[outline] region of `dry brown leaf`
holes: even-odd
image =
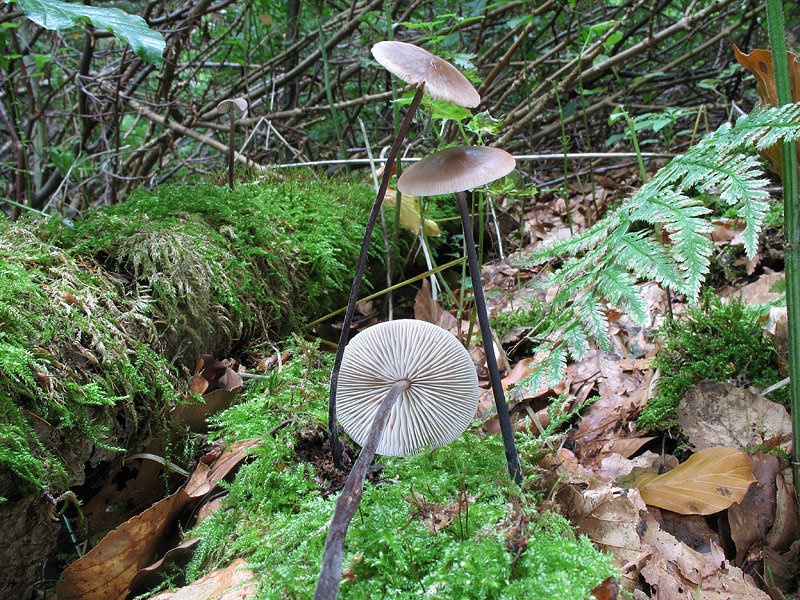
[[[780,466],[779,461],[775,456],[758,453],[750,457],[753,464],[753,473],[757,481],[756,485],[751,486],[742,501],[730,507],[728,514],[728,519],[730,527],[730,534],[736,548],[735,564],[744,564],[745,557],[752,544],[763,540],[765,532],[769,531],[774,521],[776,506],[776,493],[775,482]]]
[[[211,468],[201,461],[185,486],[170,496],[161,500],[142,513],[130,519],[105,536],[95,548],[67,567],[56,587],[58,598],[70,600],[123,600],[127,595],[128,587],[139,570],[152,564],[155,558],[174,545],[171,541],[178,518],[184,510],[214,489],[216,482],[224,478],[245,458],[246,450],[260,444],[261,440],[244,440],[231,445],[231,449],[222,453]]]
[[[525,358],[517,363],[511,370],[506,377],[501,380],[502,386],[507,396],[510,388],[518,382],[532,373],[536,370],[536,361],[532,358]]]
[[[192,538],[171,549],[160,559],[151,565],[138,571],[129,585],[129,597],[138,596],[144,594],[162,582],[168,569],[179,567],[186,567],[194,553],[195,548],[202,538]]]
[[[440,302],[432,299],[430,279],[424,278],[420,290],[416,293],[414,304],[414,317],[415,319],[429,322],[439,326],[453,333],[457,332],[458,326],[456,318],[450,313],[444,310]]]
[[[768,440],[785,437],[786,441],[782,446],[785,451],[790,451],[789,445],[791,437],[791,418],[784,407],[750,391],[722,382],[704,381],[691,388],[680,402],[678,409],[678,422],[682,431],[694,448],[702,450],[713,445],[745,448],[761,444]]]
[[[647,514],[647,509],[637,489],[623,490],[608,485],[599,489],[590,488],[582,492],[572,486],[565,486],[559,494],[559,498],[565,505],[563,510],[570,515],[579,532],[585,534],[602,550],[612,554],[619,569],[626,565],[625,575],[621,582],[622,587],[630,592],[635,588],[638,581],[638,570],[645,557],[638,531],[642,525],[642,517]]]
[[[94,548],[78,560],[69,565],[62,574],[62,578],[56,585],[56,592],[59,600],[124,600],[130,584],[138,570],[151,564],[169,537],[171,526],[191,500],[185,489],[179,489],[176,493],[160,501],[139,515],[130,519],[111,532]]]
[[[769,596],[757,588],[750,577],[737,568],[729,564],[721,548],[712,543],[709,553],[700,553],[693,550],[659,527],[653,516],[648,516],[642,539],[643,548],[651,553],[652,557],[640,573],[652,589],[651,600],[741,600],[769,600]]]
[[[776,480],[776,507],[774,523],[766,538],[767,547],[778,552],[784,552],[788,550],[794,541],[800,540],[800,516],[794,489],[790,486],[782,473],[778,473]]]
[[[749,54],[743,54],[735,44],[733,48],[738,62],[755,76],[757,83],[757,90],[761,101],[757,105],[767,105],[778,106],[778,101],[772,55],[770,51],[761,49],[755,49]],[[787,51],[787,57],[789,68],[790,84],[793,102],[800,102],[800,62],[795,54]],[[773,170],[782,177],[782,163],[781,144],[779,143],[758,152],[761,156],[770,160]]]
[[[193,583],[178,590],[161,593],[155,596],[149,600],[245,600],[256,597],[255,584],[255,574],[247,568],[247,562],[239,557],[226,568],[213,571]]]
[[[713,447],[697,452],[686,461],[673,470],[658,476],[643,476],[636,486],[640,491],[645,503],[682,514],[696,514],[707,515],[727,509],[732,503],[741,501],[751,484],[756,481],[753,476],[751,460],[744,453],[733,448],[721,447]]]
[[[729,294],[728,297],[739,298],[747,305],[760,304],[777,300],[781,298],[782,294],[778,292],[771,291],[775,285],[785,279],[784,273],[780,272],[764,274],[755,281],[747,284]]]
[[[652,513],[662,530],[670,534],[693,550],[702,553],[712,552],[712,544],[720,546],[719,534],[709,527],[705,517],[700,515],[682,515],[674,512],[653,507]]]

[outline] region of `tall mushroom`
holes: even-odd
[[[416,86],[416,93],[389,152],[375,201],[368,219],[357,266],[344,318],[330,383],[329,412],[328,424],[330,444],[334,463],[338,468],[342,468],[342,452],[336,424],[336,399],[339,371],[345,346],[349,335],[361,281],[366,264],[369,243],[391,175],[392,167],[402,142],[409,128],[425,91],[434,99],[447,100],[465,107],[476,107],[480,102],[480,96],[464,75],[448,62],[413,44],[394,41],[381,41],[372,46],[372,54],[381,65],[402,80]]]
[[[235,139],[235,110],[237,109],[243,114],[247,111],[248,105],[246,99],[242,98],[235,98],[221,101],[217,106],[217,108],[229,114],[229,142],[228,165],[228,180],[230,189],[234,191],[234,169],[235,151],[234,147]]]
[[[337,597],[347,529],[361,501],[365,476],[376,453],[401,457],[416,452],[423,447],[439,447],[451,442],[464,432],[475,415],[478,403],[478,382],[474,365],[467,351],[451,333],[428,322],[412,320],[397,320],[372,326],[353,338],[345,349],[340,376],[340,403],[342,424],[348,434],[363,447],[337,501],[325,545],[314,600],[332,600]]]
[[[495,355],[492,349],[492,339],[490,327],[470,218],[464,191],[487,184],[508,174],[515,168],[515,160],[513,156],[501,149],[490,147],[455,146],[443,150],[424,158],[407,169],[398,179],[397,187],[403,193],[419,196],[428,196],[455,193],[459,206],[475,301],[490,377],[510,475],[517,482],[521,482],[521,470]]]

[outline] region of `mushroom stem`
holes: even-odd
[[[358,262],[341,330],[330,383],[328,422],[329,441],[333,459],[334,466],[339,469],[343,469],[341,445],[339,441],[336,420],[336,391],[344,350],[348,339],[358,297],[358,293],[365,268],[371,235],[380,212],[380,208],[387,190],[392,168],[401,144],[407,133],[424,93],[424,84],[420,84],[388,154],[377,195],[367,222]]]
[[[371,464],[391,411],[401,393],[410,387],[411,381],[403,379],[393,385],[382,401],[376,413],[366,442],[348,477],[337,501],[325,543],[319,576],[313,598],[315,600],[335,600],[338,594],[343,558],[344,544],[348,527],[360,504],[363,493],[364,482],[368,469]]]
[[[481,272],[473,236],[471,222],[464,192],[456,192],[461,219],[468,259],[475,303],[482,336],[489,374],[503,440],[509,473],[513,480],[518,484],[522,481],[520,464],[511,426],[507,404],[505,399],[496,358],[493,349],[493,342],[485,299],[482,287]]]
[[[234,111],[232,107],[229,112],[230,118],[229,145],[228,168],[228,181],[230,189],[234,191],[234,156],[235,152],[234,148],[235,120]]]

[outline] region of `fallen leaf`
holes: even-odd
[[[663,509],[653,508],[652,513],[662,530],[668,533],[691,549],[701,553],[708,553],[712,551],[712,544],[719,546],[720,542],[718,533],[711,529],[703,516],[699,515],[684,515]]]
[[[782,472],[778,474],[775,481],[776,487],[776,506],[774,523],[766,538],[767,548],[780,552],[786,552],[796,540],[800,540],[800,514],[798,514],[798,506],[794,490],[788,483]]]
[[[400,219],[401,225],[416,235],[420,234],[422,217],[420,213],[419,198],[412,195],[402,194],[401,200]],[[425,234],[430,237],[440,236],[441,232],[438,225],[435,221],[425,218]],[[384,197],[384,205],[394,207],[396,206],[398,193],[394,188],[389,187]]]
[[[414,305],[414,319],[429,322],[439,326],[455,334],[458,329],[457,319],[450,313],[444,310],[440,302],[432,298],[430,279],[424,278],[420,289],[415,296]]]
[[[755,49],[749,54],[743,54],[736,45],[732,45],[738,62],[755,76],[757,84],[757,90],[761,100],[757,105],[767,105],[778,106],[778,102],[775,77],[773,66],[772,54],[769,50]],[[795,54],[787,51],[787,56],[789,68],[790,84],[793,102],[800,102],[800,62]],[[782,165],[781,144],[779,143],[758,152],[761,156],[770,160],[774,172],[782,177]]]
[[[212,467],[200,462],[184,487],[168,497],[161,500],[140,514],[130,519],[109,533],[89,552],[66,568],[62,574],[62,578],[56,585],[57,596],[63,600],[122,600],[127,596],[128,588],[138,571],[150,565],[169,548],[174,547],[178,531],[178,518],[188,507],[193,506],[216,487],[217,482],[229,474],[244,458],[248,449],[260,444],[261,440],[244,440],[231,445],[231,449],[222,453]]]
[[[171,549],[160,559],[151,565],[138,571],[129,585],[129,596],[136,596],[142,595],[163,581],[168,569],[178,567],[186,567],[194,553],[195,548],[202,538],[192,538]]]
[[[632,593],[638,582],[638,573],[641,563],[645,559],[638,531],[642,525],[642,517],[647,514],[647,509],[637,489],[623,490],[608,485],[598,489],[592,488],[582,491],[572,486],[564,486],[559,493],[559,499],[564,505],[565,514],[571,515],[571,519],[580,533],[587,535],[600,549],[612,555],[618,568],[626,567],[621,583],[622,587]]]
[[[682,514],[697,514],[706,515],[721,511],[742,500],[751,484],[756,481],[753,475],[751,462],[747,455],[733,448],[715,447],[699,451],[672,471],[656,476],[643,476],[636,486],[646,504],[673,511]]]
[[[138,570],[151,564],[170,537],[172,525],[191,500],[185,489],[181,488],[174,494],[160,501],[139,515],[130,519],[104,537],[98,545],[65,569],[60,580],[56,585],[56,594],[60,600],[123,600],[127,595],[129,585]]]
[[[225,568],[212,571],[200,579],[189,585],[177,590],[161,593],[154,596],[149,600],[244,600],[256,597],[255,584],[255,574],[247,568],[247,563],[244,559],[238,558]]]
[[[785,438],[782,448],[788,452],[791,438],[791,418],[783,406],[750,391],[723,382],[703,381],[691,388],[680,402],[678,409],[678,422],[683,433],[694,448],[702,450],[711,446],[725,446],[743,449],[762,444],[774,438]]]
[[[780,299],[783,294],[779,292],[772,291],[778,283],[783,281],[785,277],[784,273],[780,272],[763,274],[758,280],[747,284],[729,294],[728,297],[733,298],[740,298],[743,304],[750,305],[767,303]]]
[[[720,547],[712,543],[709,553],[700,553],[693,550],[659,527],[653,516],[649,516],[645,523],[641,546],[653,556],[641,570],[642,577],[652,587],[651,600],[751,600],[769,600],[769,596],[754,585],[751,577],[729,563]]]
[[[735,564],[743,565],[746,554],[753,543],[763,541],[765,531],[769,531],[773,524],[775,518],[776,502],[776,492],[775,481],[780,467],[779,461],[775,456],[758,453],[750,457],[753,464],[753,473],[757,481],[756,485],[751,486],[742,501],[730,507],[728,514],[728,519],[730,527],[730,534],[736,548]]]

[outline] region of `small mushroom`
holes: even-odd
[[[375,44],[371,50],[375,59],[390,72],[408,84],[425,84],[425,90],[432,98],[446,100],[465,107],[474,108],[480,104],[480,96],[466,77],[450,63],[424,49],[409,43],[394,41],[383,41]]]
[[[344,317],[330,382],[329,419],[328,423],[330,444],[334,463],[338,468],[342,468],[342,451],[338,439],[336,412],[336,397],[339,371],[345,346],[347,342],[365,266],[370,239],[386,192],[396,156],[425,91],[435,98],[445,99],[467,107],[477,106],[480,102],[480,96],[468,80],[453,65],[423,49],[408,43],[393,41],[381,41],[372,46],[372,54],[379,63],[402,80],[417,86],[415,95],[389,152],[375,201],[368,219],[346,312]]]
[[[228,175],[230,189],[234,190],[234,177],[233,173],[235,153],[234,147],[235,135],[235,109],[239,109],[240,113],[244,114],[247,110],[248,106],[247,101],[243,98],[225,99],[217,105],[218,109],[229,114],[230,123],[229,138]]]
[[[495,355],[492,351],[492,338],[472,229],[464,191],[487,184],[508,174],[515,168],[515,160],[513,156],[501,149],[489,147],[454,146],[435,153],[410,166],[398,179],[397,187],[403,193],[419,196],[426,196],[456,193],[468,258],[475,302],[482,338],[487,348],[486,358],[510,475],[517,483],[521,482],[521,470]]]
[[[337,501],[326,540],[314,600],[334,600],[338,593],[346,532],[362,498],[364,481],[375,454],[401,456],[419,451],[424,446],[441,447],[457,438],[465,431],[475,414],[478,403],[478,382],[474,365],[467,351],[451,333],[431,323],[413,320],[397,320],[372,326],[356,336],[346,347],[340,374],[340,415],[344,428],[362,448]]]

